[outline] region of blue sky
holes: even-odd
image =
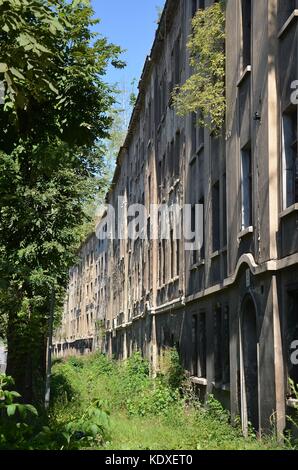
[[[107,79],[111,83],[119,83],[122,88],[126,87],[131,92],[130,84],[135,77],[138,83],[146,57],[149,53],[152,45],[157,26],[156,22],[158,14],[157,7],[165,4],[164,0],[92,0],[92,4],[97,17],[101,18],[101,22],[97,27],[100,33],[107,37],[110,41],[120,46],[126,50],[123,57],[127,64],[126,68],[122,71],[116,70],[112,67],[109,69]]]

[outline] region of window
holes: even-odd
[[[163,283],[163,279],[162,262],[162,244],[160,241],[159,246],[159,285],[161,286]]]
[[[195,15],[198,9],[204,9],[205,7],[205,0],[192,0],[192,18]]]
[[[162,253],[163,265],[163,269],[162,284],[164,285],[166,281],[166,265],[165,261],[166,247],[166,241],[164,238],[162,241]]]
[[[227,244],[227,195],[226,178],[226,174],[224,174],[223,177],[223,246],[226,246]]]
[[[174,258],[175,254],[174,249],[174,241],[173,230],[171,230],[170,233],[170,257],[171,255],[170,264],[170,279],[173,279],[174,277]]]
[[[222,330],[222,312],[221,308],[217,308],[214,313],[214,372],[215,378],[214,376],[216,382],[222,382],[223,370],[223,364],[222,357],[223,359],[222,343],[223,339]]]
[[[282,127],[282,148],[283,170],[283,208],[285,209],[298,202],[298,166],[297,143],[297,110],[295,109],[291,112],[283,114]]]
[[[200,261],[204,260],[205,258],[205,236],[204,229],[205,223],[204,225],[205,213],[205,201],[203,196],[198,203],[203,206],[203,219],[201,222],[203,225],[202,230],[202,234],[203,238],[201,241],[200,257]]]
[[[175,63],[174,66],[175,73],[174,78],[174,85],[179,85],[181,81],[181,36],[180,33],[175,42],[174,51],[175,51],[174,56]]]
[[[179,131],[176,133],[175,146],[174,167],[174,172],[175,178],[177,178],[179,177],[180,169],[180,159],[181,141],[181,135]]]
[[[207,349],[206,330],[206,314],[204,313],[200,313],[199,316],[199,369],[198,373],[199,372],[198,376],[204,378],[206,378],[207,374],[206,347]]]
[[[243,69],[244,69],[251,64],[251,41],[252,19],[252,9],[251,0],[241,0],[242,18],[242,53]]]
[[[218,251],[220,247],[220,190],[219,181],[218,181],[213,185],[212,192],[212,244],[213,252]]]
[[[283,27],[282,26],[288,19],[298,5],[297,0],[279,0],[278,3],[278,9],[279,27]]]
[[[176,240],[176,274],[178,277],[180,270],[180,242],[178,238]]]
[[[246,229],[252,225],[252,163],[251,152],[250,148],[242,149],[241,156],[241,191],[242,219],[241,226],[242,230]]]
[[[193,315],[192,318],[192,371],[191,371],[193,376],[198,376],[198,325],[198,319],[197,315]]]
[[[196,206],[194,203],[191,207],[191,232],[194,233],[195,233],[196,227]],[[192,254],[193,258],[192,263],[195,264],[197,263],[197,251],[193,249]],[[193,238],[193,241],[195,241],[195,235]]]
[[[222,365],[223,369],[222,376],[222,380],[224,384],[229,384],[230,382],[230,333],[229,314],[229,310],[228,306],[226,306],[223,313],[223,328],[222,333],[223,331],[222,342],[222,347],[223,363]]]
[[[195,155],[197,150],[197,118],[196,113],[193,112],[191,115],[191,139],[192,149],[191,151],[192,155]]]

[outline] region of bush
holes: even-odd
[[[180,389],[185,378],[184,368],[181,365],[179,354],[176,348],[169,348],[165,349],[160,359],[160,370],[159,374],[167,385],[174,389]]]
[[[35,407],[29,404],[23,404],[16,400],[21,399],[21,395],[15,391],[8,390],[14,385],[14,379],[4,374],[0,374],[0,449],[20,449],[30,447],[29,443],[34,434],[34,427],[38,413]]]

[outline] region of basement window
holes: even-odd
[[[298,166],[297,143],[297,111],[296,108],[287,113],[284,113],[282,120],[282,154],[283,176],[283,208],[285,209],[298,202]]]

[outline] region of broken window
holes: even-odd
[[[247,148],[241,151],[241,194],[242,216],[242,221],[241,225],[243,230],[251,226],[252,224],[252,164],[251,149]]]
[[[285,209],[298,202],[298,166],[297,143],[297,111],[295,107],[294,109],[283,115],[282,124],[282,148],[283,170],[283,205]]]

